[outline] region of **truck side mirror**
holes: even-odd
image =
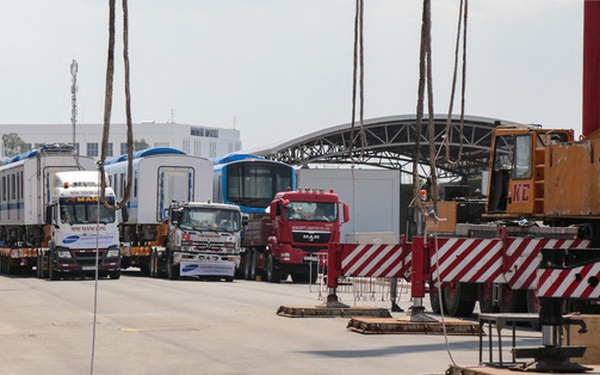
[[[248,225],[248,216],[244,216],[246,215],[242,216],[242,226],[244,227]]]
[[[124,206],[121,210],[122,221],[123,223],[128,222],[129,217],[128,216],[128,210],[126,206]]]
[[[350,212],[349,207],[348,205],[344,203],[343,206],[343,223],[345,223],[349,221],[350,219]]]

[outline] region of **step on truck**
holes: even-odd
[[[78,155],[72,145],[54,144],[44,146],[7,159],[0,168],[0,271],[11,274],[20,272],[25,273],[37,268],[38,276],[48,275],[51,270],[54,279],[60,276],[56,271],[71,275],[84,273],[83,267],[94,267],[97,232],[88,229],[93,225],[88,222],[68,222],[60,219],[60,210],[65,207],[67,196],[82,198],[89,201],[98,200],[97,188],[86,187],[87,194],[80,194],[82,187],[75,187],[75,183],[92,179],[96,183],[98,172],[84,172],[90,170],[95,171],[97,167],[94,158]],[[102,224],[102,235],[112,238],[117,229],[116,219],[113,223]],[[104,242],[107,246],[99,250],[105,257],[109,246],[118,244],[108,239]],[[64,190],[64,182],[70,182],[70,189],[66,195],[60,194],[59,190]],[[58,258],[70,260],[58,264],[70,264],[57,270]],[[87,206],[69,202],[73,209]],[[119,262],[118,254],[109,263]],[[67,179],[65,173],[69,173],[72,178]],[[107,272],[119,269],[109,268]],[[110,197],[110,188],[106,194]],[[53,261],[50,265],[50,257]]]
[[[252,214],[244,231],[243,244],[243,269],[245,278],[255,280],[258,276],[265,277],[267,281],[277,283],[291,275],[293,282],[315,281],[318,267],[325,265],[329,243],[340,241],[340,226],[349,220],[349,207],[340,201],[336,193],[313,189],[302,189],[277,193],[269,206],[267,214]]]
[[[139,268],[145,275],[150,275],[150,260],[152,249],[156,247],[163,247],[168,236],[168,225],[166,221],[171,203],[176,202],[208,201],[212,195],[212,164],[208,159],[188,155],[178,149],[162,147],[136,151],[133,155],[133,186],[127,205],[129,220],[120,227],[122,269]],[[119,200],[123,199],[127,178],[127,155],[121,155],[107,161],[104,168]]]
[[[181,277],[194,277],[224,279],[233,282],[235,271],[240,265],[240,254],[242,217],[239,207],[233,205],[192,202],[177,202],[170,205],[167,222],[168,228],[168,235],[164,247],[152,247],[150,266],[150,276],[155,277],[165,275],[170,279],[177,279]]]

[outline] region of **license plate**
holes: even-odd
[[[84,271],[96,270],[96,267],[94,266],[83,266],[82,269]]]

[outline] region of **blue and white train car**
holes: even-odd
[[[214,202],[234,204],[239,206],[242,212],[246,214],[259,213],[265,213],[265,211],[277,193],[289,189],[296,190],[296,175],[293,167],[284,163],[270,160],[251,154],[235,153],[213,160],[214,166],[214,175],[213,198]]]

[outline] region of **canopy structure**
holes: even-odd
[[[415,115],[398,115],[364,120],[364,148],[361,144],[360,126],[356,122],[353,128],[351,123],[335,126],[312,133],[269,148],[261,149],[253,152],[268,159],[277,160],[288,164],[301,166],[314,163],[333,164],[360,164],[412,172],[412,162],[415,155],[415,144],[417,124]],[[460,117],[452,116],[449,134],[450,162],[446,158],[446,138],[447,116],[434,116],[436,163],[439,178],[468,178],[474,176],[480,176],[482,171],[487,169],[493,129],[500,124],[514,124],[514,122],[491,118],[472,116],[465,116],[462,133],[460,129]],[[424,118],[421,135],[421,145],[418,155],[418,164],[425,166],[430,166],[427,130],[427,119]],[[462,150],[458,164],[460,147],[462,141]]]

